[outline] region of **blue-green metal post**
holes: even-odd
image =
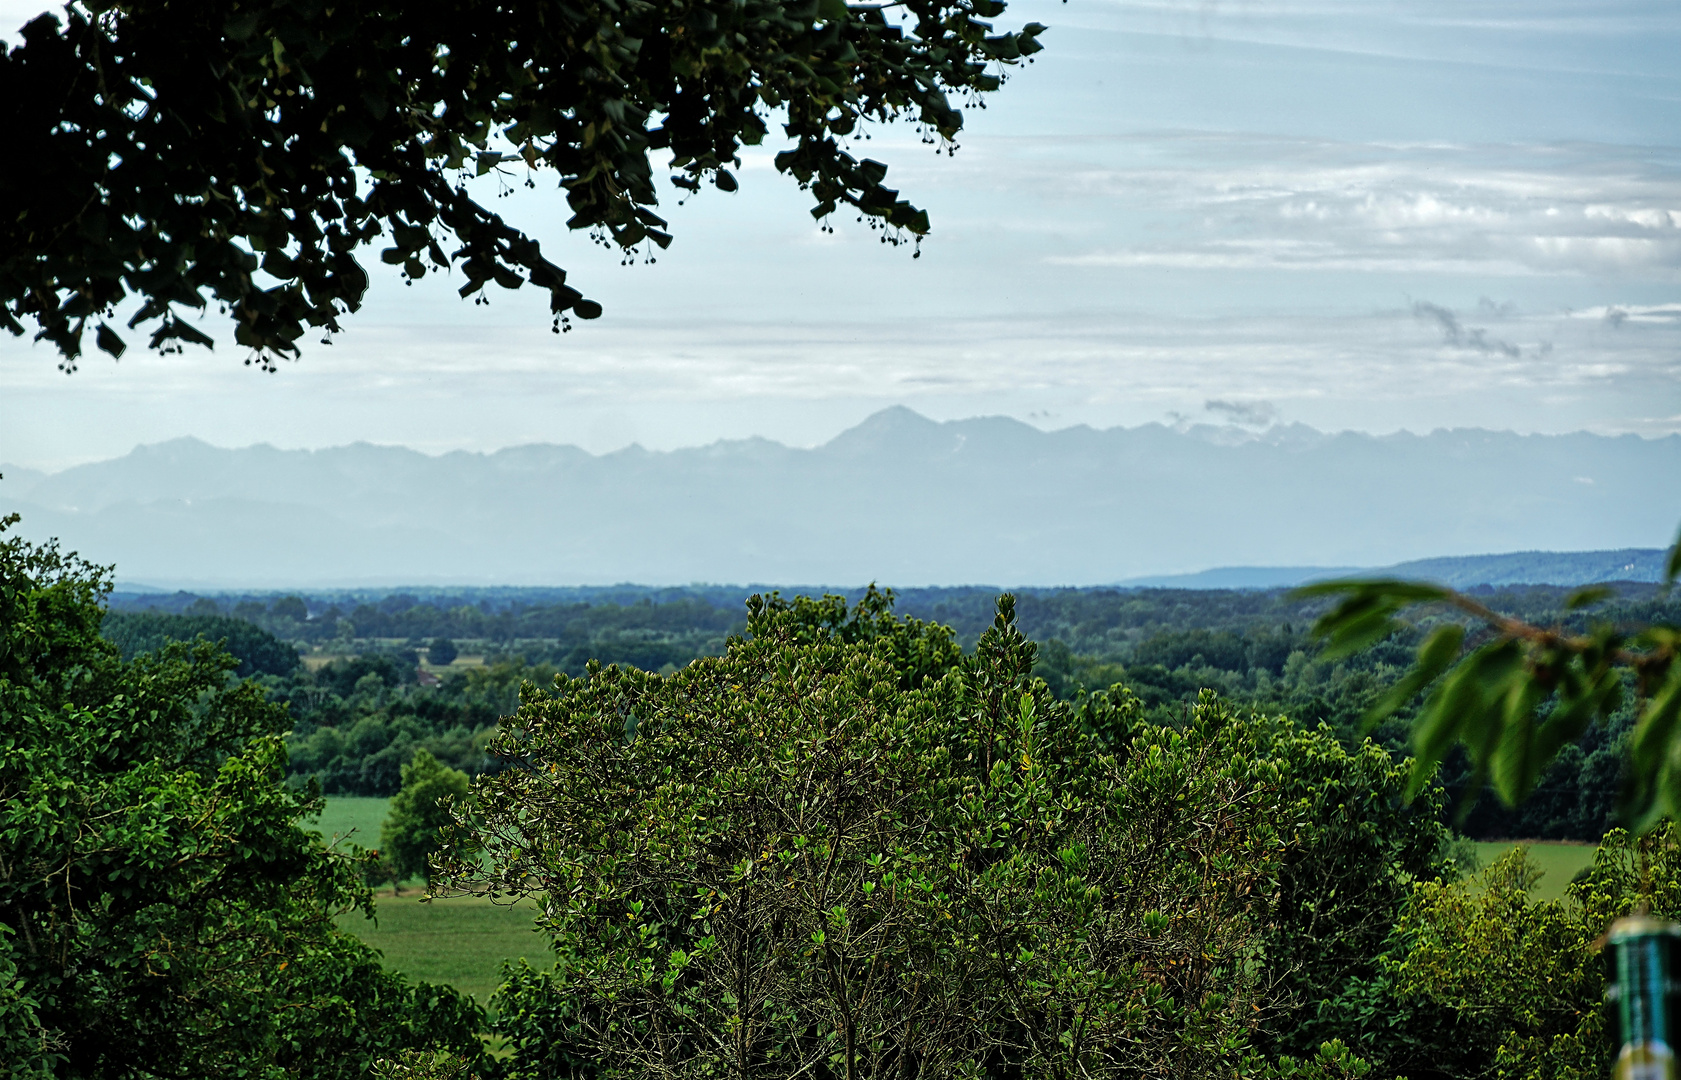
[[[1632,916],[1617,920],[1609,930],[1607,948],[1612,952],[1615,976],[1606,994],[1615,1022],[1615,1037],[1618,1048],[1613,1070],[1613,1080],[1678,1080],[1675,1039],[1681,1012],[1678,1008],[1677,960],[1681,958],[1681,925],[1643,916]]]

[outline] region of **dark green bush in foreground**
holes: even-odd
[[[448,987],[412,986],[382,968],[375,953],[332,924],[335,915],[372,908],[357,858],[329,851],[298,823],[316,804],[283,784],[286,717],[255,684],[230,678],[235,661],[211,643],[172,644],[128,662],[100,633],[105,573],[70,556],[12,539],[0,543],[0,1076],[112,1080],[175,1077],[349,1078],[362,1076],[373,1059],[408,1048],[442,1047],[475,1061],[483,1015],[472,1002]]]

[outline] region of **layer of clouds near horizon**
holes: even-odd
[[[437,451],[556,439],[603,449],[635,439],[664,448],[754,433],[812,446],[885,403],[908,402],[937,417],[1006,412],[1043,425],[1138,423],[1220,402],[1330,429],[1387,430],[1473,424],[1529,431],[1587,429],[1655,434],[1681,429],[1681,84],[1681,8],[1671,3],[1460,0],[1185,3],[1026,0],[998,21],[1049,23],[1044,56],[968,117],[968,131],[954,157],[933,153],[908,130],[880,130],[858,150],[891,163],[890,180],[930,211],[936,229],[915,262],[844,217],[830,237],[810,224],[805,197],[769,166],[774,147],[746,155],[739,195],[710,192],[670,211],[678,241],[655,265],[630,268],[564,231],[565,204],[545,182],[497,205],[534,231],[608,316],[555,339],[533,291],[494,295],[489,309],[460,302],[442,274],[408,288],[379,272],[367,306],[337,341],[255,385],[230,340],[212,355],[89,357],[72,380],[58,375],[47,347],[0,340],[0,460],[53,467],[177,435],[309,447],[367,437]],[[36,6],[4,0],[0,37]]]

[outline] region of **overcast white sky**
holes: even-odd
[[[271,376],[244,367],[228,332],[206,320],[220,348],[164,358],[134,349],[119,363],[95,353],[66,378],[49,347],[0,338],[0,461],[49,470],[184,434],[222,445],[328,446],[363,439],[444,452],[552,440],[604,451],[634,440],[657,449],[754,434],[813,446],[886,404],[907,404],[939,419],[1001,412],[1048,427],[1207,417],[1210,399],[1253,404],[1288,422],[1373,431],[1461,426],[1654,434],[1681,431],[1681,67],[1681,4],[1627,0],[1330,0],[1222,2],[1027,1],[998,22],[1044,21],[1046,52],[976,111],[955,157],[937,156],[908,129],[879,131],[861,150],[892,165],[889,181],[930,211],[935,228],[917,261],[844,218],[825,236],[810,222],[805,197],[768,165],[774,148],[747,158],[739,194],[709,193],[669,212],[678,240],[656,265],[628,267],[563,228],[564,200],[547,183],[500,203],[608,314],[560,338],[550,334],[542,296],[496,292],[488,309],[459,300],[441,275],[408,288],[370,256],[376,286],[345,334]],[[40,5],[0,0],[2,37]]]

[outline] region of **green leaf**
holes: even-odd
[[[1496,792],[1508,806],[1514,806],[1528,796],[1552,757],[1552,753],[1544,751],[1536,719],[1536,707],[1542,697],[1541,690],[1521,667],[1509,673],[1498,697],[1501,730],[1490,764],[1490,773]]]
[[[1412,739],[1414,759],[1405,796],[1409,801],[1422,791],[1451,746],[1460,738],[1462,728],[1471,716],[1478,691],[1470,664],[1466,663],[1452,672],[1429,697],[1415,722]]]
[[[1439,677],[1458,658],[1463,646],[1465,631],[1458,623],[1438,627],[1419,647],[1415,666],[1385,694],[1366,714],[1363,721],[1365,728],[1369,731],[1403,707]]]
[[[101,322],[96,330],[96,345],[103,351],[116,358],[120,358],[126,349],[126,344],[121,337],[112,330],[105,323]]]
[[[1649,700],[1631,736],[1629,760],[1631,787],[1642,796],[1638,809],[1641,829],[1649,829],[1659,816],[1674,809],[1657,801],[1663,784],[1665,768],[1676,747],[1681,746],[1676,729],[1681,719],[1681,664],[1675,664],[1661,687]]]
[[[1681,573],[1681,535],[1678,535],[1676,542],[1672,547],[1666,560],[1663,581],[1663,587],[1667,590]]]
[[[1329,636],[1329,640],[1319,657],[1328,661],[1343,658],[1359,652],[1381,640],[1397,629],[1398,625],[1392,617],[1392,610],[1386,606],[1380,606],[1337,623]]]
[[[1467,813],[1487,777],[1506,734],[1505,696],[1511,691],[1510,679],[1521,672],[1521,653],[1515,641],[1498,641],[1482,647],[1451,671],[1428,701],[1414,731],[1415,759],[1407,795],[1410,799],[1421,791],[1455,739],[1463,743],[1475,768],[1474,780],[1461,797],[1460,815]]]
[[[1307,599],[1331,595],[1348,594],[1341,604],[1315,622],[1314,635],[1328,639],[1323,655],[1327,659],[1335,659],[1357,652],[1381,639],[1396,628],[1392,617],[1401,609],[1412,604],[1444,600],[1452,594],[1439,586],[1388,579],[1316,583],[1293,591],[1292,598]]]
[[[1305,599],[1351,592],[1363,595],[1376,596],[1407,604],[1446,600],[1451,596],[1451,590],[1433,584],[1395,579],[1344,579],[1334,581],[1318,582],[1296,588],[1289,594],[1294,598]]]

